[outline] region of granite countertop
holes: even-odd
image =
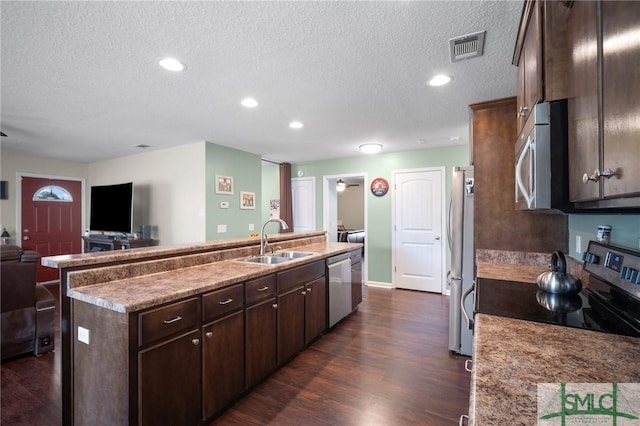
[[[363,246],[361,244],[326,242],[299,246],[289,250],[313,252],[312,255],[273,265],[246,263],[235,260],[227,260],[163,272],[68,289],[68,297],[123,313],[133,312],[160,304],[221,288],[225,286],[316,261],[332,255],[343,253]],[[82,274],[82,271],[68,273],[70,281],[75,274]]]
[[[515,424],[524,425],[537,425],[537,384],[545,383],[640,383],[640,338],[624,336],[481,314],[476,314],[470,404],[470,424],[481,425]]]
[[[234,248],[255,245],[259,243],[259,238],[255,237],[232,239],[168,246],[154,246],[123,250],[96,252],[43,257],[40,263],[44,266],[54,268],[66,268],[101,264],[126,260],[143,260],[152,257],[167,256]],[[303,232],[293,232],[268,235],[268,243],[276,243],[289,240],[321,236],[326,235],[324,231]]]

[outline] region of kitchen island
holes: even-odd
[[[211,418],[231,402],[285,363],[326,329],[326,301],[325,258],[336,254],[353,252],[360,256],[361,244],[327,242],[324,232],[270,236],[269,241],[283,251],[307,251],[308,255],[277,264],[258,264],[239,260],[257,254],[257,239],[251,238],[178,247],[156,247],[122,251],[44,258],[43,264],[61,268],[62,346],[63,424],[156,424],[168,421],[172,424],[199,424]]]

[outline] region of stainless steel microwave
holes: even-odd
[[[516,142],[515,151],[515,205],[518,210],[558,210],[571,211],[568,194],[567,104],[564,100],[536,104]]]

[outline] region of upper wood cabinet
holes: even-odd
[[[566,22],[568,11],[563,2],[526,0],[525,1],[513,58],[513,64],[518,66],[518,86],[516,115],[517,121],[517,133],[521,131],[536,103],[543,101],[562,99],[567,98],[567,63]]]
[[[569,180],[571,200],[586,208],[617,208],[640,207],[640,169],[637,162],[640,157],[640,115],[637,108],[637,89],[640,85],[640,44],[637,39],[640,32],[640,2],[606,1],[602,2],[573,2],[568,22],[568,40],[571,51],[569,71],[571,78],[569,88]]]

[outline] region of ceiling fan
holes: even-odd
[[[359,186],[359,183],[345,183],[340,177],[336,182],[336,189],[338,192],[342,192],[343,191],[348,187]]]

